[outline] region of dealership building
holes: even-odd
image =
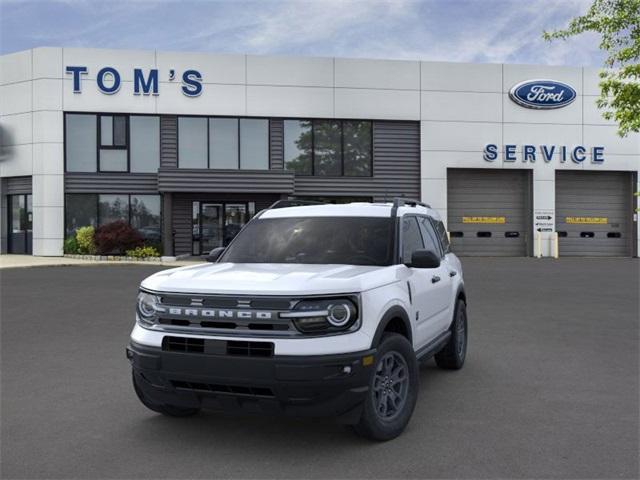
[[[618,137],[616,125],[604,119],[595,104],[599,94],[597,68],[302,57],[291,57],[69,48],[37,48],[0,57],[0,149],[1,252],[62,256],[64,241],[80,227],[124,220],[167,256],[199,255],[227,243],[254,214],[280,199],[294,198],[332,202],[389,200],[395,197],[420,199],[439,211],[447,226],[454,251],[462,255],[511,256],[638,256],[640,134]]]

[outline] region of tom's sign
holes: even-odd
[[[530,80],[519,83],[512,87],[509,93],[511,99],[516,103],[526,108],[541,109],[555,109],[564,107],[573,102],[576,98],[576,91],[570,86],[564,83],[551,80],[539,79],[541,80]]]
[[[140,68],[134,68],[133,75],[133,95],[159,95],[159,69],[150,69],[146,71]],[[181,83],[181,90],[184,95],[192,97],[202,94],[202,76],[199,71],[191,69],[185,70],[179,76],[174,69],[169,69],[165,81],[173,82],[179,79]],[[122,81],[120,72],[115,67],[105,66],[96,73],[95,80],[98,91],[109,95],[117,93],[121,89]],[[73,93],[82,93],[83,76],[89,73],[87,66],[66,66],[65,70],[66,74],[71,75],[73,80]]]

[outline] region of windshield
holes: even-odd
[[[219,262],[248,263],[288,263],[374,265],[379,266],[390,265],[392,256],[392,223],[390,218],[370,217],[307,217],[295,218],[256,219],[246,226],[227,249]]]

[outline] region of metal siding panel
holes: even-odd
[[[270,169],[282,170],[284,167],[284,121],[281,119],[270,119]]]
[[[556,176],[556,232],[567,232],[567,237],[559,237],[559,256],[632,256],[633,245],[631,197],[632,193],[631,173],[627,172],[591,172],[557,171]],[[566,224],[566,217],[607,217],[608,224]],[[592,232],[595,238],[584,238],[579,235],[583,232]],[[618,232],[622,238],[607,238],[609,232]]]
[[[295,177],[295,194],[302,196],[340,196],[371,197],[375,201],[382,201],[396,197],[420,198],[420,131],[418,122],[373,121],[373,175],[369,177],[321,177],[299,176]]]
[[[121,173],[65,173],[65,193],[158,193],[157,175],[152,173],[151,174]]]
[[[165,115],[160,117],[160,166],[169,168],[173,167],[177,167],[177,143],[178,139],[177,126],[177,116],[167,116]]]
[[[209,192],[232,193],[273,193],[292,194],[294,190],[294,174],[282,170],[278,171],[270,170],[259,171],[237,170],[179,169],[178,168],[168,169],[161,168],[158,175],[158,187],[160,191],[183,192]]]
[[[464,237],[451,237],[452,250],[462,256],[526,256],[529,219],[526,197],[528,180],[528,173],[523,170],[483,170],[449,169],[447,173],[448,193],[448,228],[450,232],[462,232]],[[463,216],[494,217],[505,217],[506,224],[489,224],[463,223]],[[519,232],[520,236],[516,238],[505,238],[505,232]],[[477,236],[478,232],[491,232],[491,237],[485,238]]]
[[[32,194],[32,176],[23,176],[21,177],[6,177],[6,194],[10,195],[17,194]]]

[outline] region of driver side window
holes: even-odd
[[[424,245],[416,217],[411,216],[409,217],[404,217],[402,221],[402,259],[403,263],[411,262],[412,253],[416,250],[423,249]]]

